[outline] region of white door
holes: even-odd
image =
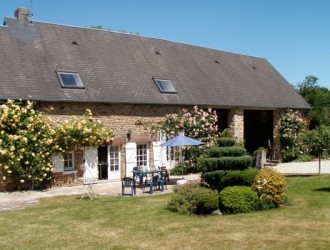
[[[115,179],[120,179],[120,168],[121,170],[120,163],[120,147],[118,146],[110,146],[109,144],[108,149],[108,179],[114,180]]]
[[[84,150],[84,161],[85,159],[84,165],[85,169],[84,174],[84,178],[93,178],[98,179],[98,152],[97,148],[93,147],[85,147]]]
[[[126,163],[126,176],[132,176],[133,174],[132,172],[134,167],[137,166],[137,147],[136,143],[126,143],[125,147]]]

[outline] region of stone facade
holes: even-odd
[[[159,135],[150,129],[150,125],[159,123],[165,119],[166,114],[177,113],[179,109],[188,107],[186,106],[156,105],[146,105],[104,104],[69,103],[40,103],[39,108],[40,110],[49,112],[49,117],[55,121],[59,121],[74,115],[83,115],[87,109],[91,110],[94,117],[113,130],[114,134],[114,139],[110,144],[114,146],[120,146],[121,162],[121,177],[125,176],[126,171],[125,152],[125,145],[128,141],[127,134],[129,130],[131,134],[130,142],[141,143],[150,143],[159,139]],[[75,165],[76,173],[65,174],[59,173],[54,174],[54,185],[68,184],[72,184],[74,177],[83,177],[83,172],[80,167],[83,165],[83,151],[81,150],[75,152]],[[151,164],[153,161],[153,147],[149,146],[149,160]]]
[[[56,186],[71,185],[76,185],[77,183],[77,177],[76,173],[65,174],[61,173],[53,173],[53,179],[52,186]]]
[[[280,119],[282,111],[280,110],[274,110],[273,113],[273,139],[272,152],[270,156],[271,160],[272,159],[280,160],[280,140],[279,135]]]
[[[41,110],[52,110],[49,116],[56,121],[75,115],[83,115],[86,111],[86,109],[90,109],[94,117],[98,119],[103,123],[114,131],[114,139],[111,145],[120,146],[121,162],[121,176],[125,176],[125,145],[128,141],[127,136],[129,130],[131,133],[130,141],[137,143],[150,143],[159,139],[159,135],[150,131],[150,127],[143,126],[146,124],[154,124],[159,123],[165,119],[166,114],[171,114],[175,113],[182,108],[190,108],[186,106],[156,105],[147,105],[111,104],[97,104],[75,103],[43,103],[39,105]],[[232,132],[233,136],[236,138],[237,142],[244,142],[244,109],[237,108],[228,110],[228,126]],[[272,158],[279,159],[280,155],[280,143],[278,133],[281,110],[273,110],[273,133]],[[81,177],[83,172],[80,168],[83,158],[81,151],[77,156],[75,151],[76,170],[77,169],[76,177]],[[58,183],[72,183],[72,174],[60,176]],[[153,163],[153,148],[149,146],[150,163]]]
[[[167,114],[177,113],[179,109],[185,108],[189,110],[189,106],[155,105],[144,105],[114,104],[60,103],[56,102],[50,103],[39,103],[38,108],[42,111],[49,111],[49,117],[55,121],[55,122],[76,115],[83,115],[86,111],[86,109],[90,109],[94,117],[110,128],[114,131],[114,139],[110,144],[114,146],[119,146],[121,163],[121,177],[125,176],[126,171],[125,146],[128,141],[127,134],[129,130],[131,133],[130,142],[141,143],[149,143],[149,160],[151,165],[153,161],[153,149],[151,142],[159,140],[159,135],[150,130],[150,126],[143,126],[146,124],[154,124],[162,122],[165,118]],[[83,176],[84,171],[83,167],[84,163],[83,154],[83,150],[77,150],[74,152],[75,166],[75,171],[53,173],[54,178],[53,185],[73,185],[77,184],[76,178]],[[235,108],[228,111],[228,126],[238,142],[244,141],[244,109]],[[278,159],[280,151],[279,128],[281,110],[275,110],[273,113],[273,158]]]
[[[244,139],[244,110],[242,109],[230,109],[228,113],[228,126],[230,129],[234,138],[235,138],[237,142],[242,142]]]
[[[94,117],[113,130],[115,138],[114,137],[113,145],[118,145],[125,144],[127,140],[127,134],[130,129],[131,132],[131,141],[138,142],[150,142],[155,140],[157,135],[150,132],[150,129],[145,128],[143,125],[136,125],[140,120],[145,124],[149,124],[161,122],[165,118],[166,114],[177,113],[178,109],[183,107],[164,105],[148,105],[102,104],[71,103],[42,103],[40,106],[41,110],[49,110],[53,109],[50,113],[50,117],[55,120],[60,120],[75,115],[83,115],[86,111],[86,109],[90,109]]]

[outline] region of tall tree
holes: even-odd
[[[294,86],[298,93],[302,95],[307,102],[312,106],[312,110],[309,112],[310,122],[310,129],[313,129],[322,125],[330,126],[330,90],[325,87],[322,87],[317,84],[319,78],[314,76],[310,75],[305,77],[303,81]]]

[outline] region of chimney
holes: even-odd
[[[30,20],[29,21],[30,16],[30,12],[28,8],[22,7],[20,7],[15,10],[15,16],[17,19],[19,23],[27,24]]]

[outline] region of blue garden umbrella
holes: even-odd
[[[161,144],[161,146],[173,147],[180,146],[189,146],[200,145],[205,144],[202,142],[189,137],[185,136],[181,134]]]
[[[180,159],[181,159],[180,163],[183,163],[182,150],[182,146],[196,146],[204,144],[204,143],[195,139],[185,136],[182,134],[179,135],[161,144],[160,146],[173,147],[180,147]],[[182,169],[182,180],[183,178],[183,167]]]

